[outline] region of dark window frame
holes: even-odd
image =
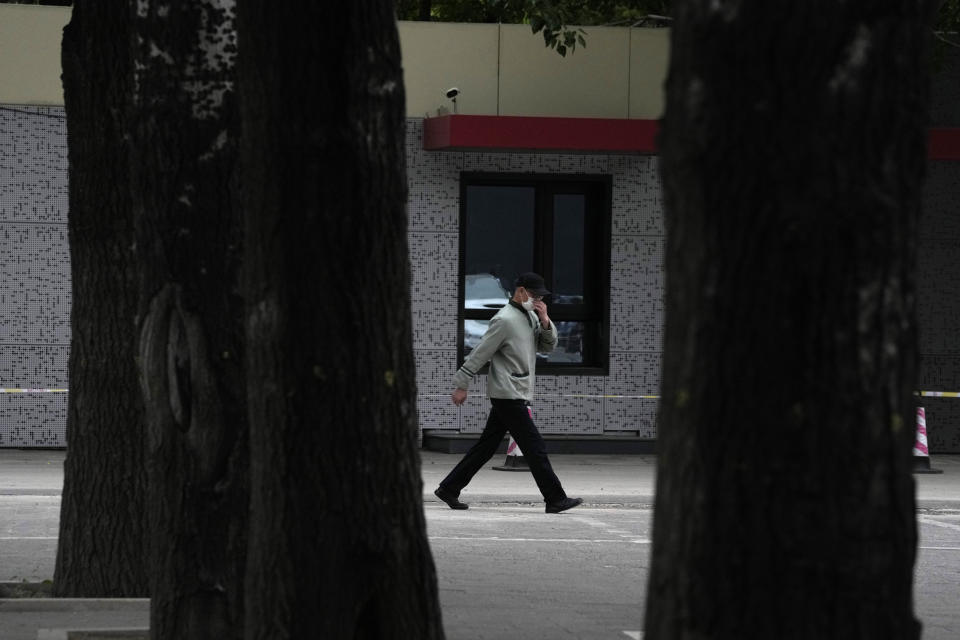
[[[600,197],[596,199],[587,198],[587,216],[597,215],[600,219],[588,227],[597,237],[584,243],[585,290],[588,286],[586,271],[592,267],[595,272],[590,275],[598,301],[591,305],[584,304],[550,305],[550,318],[558,322],[569,321],[599,321],[600,327],[596,341],[594,358],[585,363],[556,363],[540,360],[537,365],[538,375],[609,376],[610,351],[609,347],[610,325],[609,310],[611,234],[612,222],[612,176],[608,174],[557,174],[478,172],[461,172],[460,179],[457,346],[457,357],[460,364],[464,363],[464,319],[487,319],[495,314],[496,310],[464,310],[465,292],[467,200],[467,188],[473,186],[532,186],[536,190],[534,224],[534,270],[544,276],[548,289],[553,281],[553,240],[552,217],[546,213],[552,206],[553,195],[572,194],[586,194],[593,188]],[[591,307],[593,312],[586,317]]]

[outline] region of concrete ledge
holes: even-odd
[[[0,496],[33,496],[58,497],[62,494],[62,489],[49,489],[41,488],[37,489],[33,488],[13,488],[11,489],[5,488],[0,490]]]
[[[38,629],[37,640],[149,640],[149,629],[143,628],[116,628],[110,629],[71,630],[67,629]]]
[[[539,509],[543,509],[545,505],[542,495],[536,494],[498,495],[496,494],[463,492],[459,499],[472,506],[498,507],[503,506],[533,507]],[[575,497],[583,498],[583,508],[609,508],[652,509],[654,504],[654,495],[593,494],[574,493]],[[424,498],[425,505],[434,505],[447,509],[447,505],[432,496]]]
[[[52,611],[63,612],[86,611],[134,611],[149,610],[150,602],[149,598],[2,598],[0,602],[0,612],[37,612]]]
[[[608,435],[596,436],[543,434],[549,454],[586,454],[609,455],[647,455],[654,454],[656,441],[633,436],[614,436]],[[463,454],[479,440],[479,434],[465,434],[457,432],[434,430],[424,430],[422,448],[430,451]],[[497,451],[498,455],[505,453],[508,440],[504,439]]]

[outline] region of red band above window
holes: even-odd
[[[452,115],[424,119],[424,150],[513,150],[638,153],[656,153],[655,139],[658,128],[657,120],[543,117]]]
[[[960,160],[960,128],[935,128],[930,130],[930,135],[928,145],[928,157],[932,160]]]
[[[657,153],[656,138],[660,123],[656,120],[548,117],[462,115],[447,115],[424,120],[423,148],[427,150],[554,151],[609,153]],[[960,160],[960,128],[936,128],[930,130],[928,157],[932,160]]]

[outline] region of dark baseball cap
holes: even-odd
[[[550,295],[550,291],[546,289],[543,277],[536,273],[532,272],[528,272],[520,275],[515,282],[515,287],[523,287],[533,295],[542,296]]]

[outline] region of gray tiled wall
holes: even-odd
[[[410,119],[407,139],[414,343],[418,375],[420,428],[478,432],[486,419],[485,382],[479,379],[468,405],[458,410],[449,403],[450,379],[456,368],[457,300],[449,294],[458,269],[459,175],[461,171],[600,173],[612,176],[614,201],[611,245],[610,376],[538,376],[537,420],[544,432],[573,434],[632,433],[655,438],[655,400],[602,397],[606,395],[653,395],[658,392],[661,351],[663,216],[656,157],[644,156],[423,152],[421,119]],[[67,208],[66,137],[62,107],[0,107],[0,388],[62,389],[68,387],[70,280],[66,219]],[[921,387],[930,390],[960,390],[960,284],[954,274],[960,259],[960,163],[934,163],[925,192],[926,209],[921,224],[918,304],[921,321]],[[61,446],[65,445],[66,393],[1,393],[0,398],[0,446]],[[960,453],[960,399],[926,401],[931,451]]]
[[[64,446],[67,396],[60,390],[68,387],[67,373],[70,333],[69,324],[71,292],[67,230],[67,164],[65,120],[62,107],[0,106],[0,285],[0,389],[30,389],[29,392],[0,393],[0,447],[37,447]]]
[[[412,295],[420,397],[418,406],[422,428],[478,433],[483,427],[488,411],[483,377],[476,383],[465,407],[458,409],[450,404],[451,379],[457,368],[457,300],[449,295],[459,269],[459,196],[461,171],[518,173],[605,174],[612,176],[613,201],[611,263],[610,377],[538,375],[535,411],[538,426],[544,433],[571,434],[635,433],[648,438],[655,438],[656,400],[633,398],[603,398],[604,395],[656,395],[659,381],[663,280],[661,267],[664,227],[656,157],[541,153],[428,152],[422,149],[422,119],[408,120],[407,147],[411,259],[413,264]]]
[[[919,335],[920,365],[918,377],[921,390],[936,391],[960,391],[960,273],[960,162],[938,162],[930,164],[925,189],[924,210],[921,216],[918,253],[917,304],[920,326]],[[960,398],[923,398],[930,451],[935,452],[960,452]]]

